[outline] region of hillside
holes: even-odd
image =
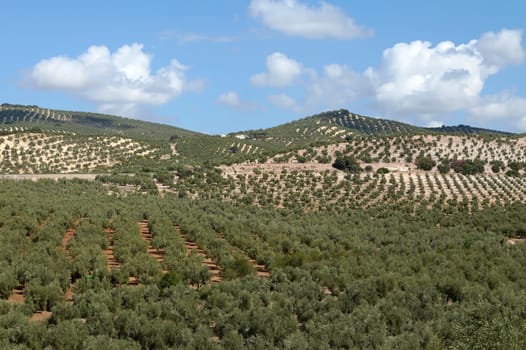
[[[34,106],[14,105],[5,103],[0,106],[0,132],[40,131],[45,132],[65,132],[83,135],[114,135],[130,137],[153,143],[160,142],[166,142],[172,137],[182,137],[200,135],[198,133],[167,125],[163,125],[139,120],[94,113],[56,110]]]
[[[432,131],[397,122],[350,115],[347,111],[328,112],[269,129],[214,137],[167,126],[96,114],[2,105],[0,143],[0,255],[0,344],[7,349],[167,349],[171,348],[204,349],[347,349],[423,349],[525,348],[523,315],[526,303],[526,270],[518,268],[526,263],[526,136],[504,134],[463,126]]]
[[[509,133],[462,125],[454,126],[444,126],[440,128],[423,128],[404,123],[391,120],[368,117],[357,114],[342,109],[318,114],[272,128],[233,133],[234,136],[242,136],[248,139],[261,140],[282,146],[303,146],[316,143],[326,143],[343,141],[348,135],[361,135],[378,136],[439,134],[452,135],[513,135]]]
[[[262,161],[277,154],[300,149],[307,146],[342,142],[353,135],[380,137],[399,135],[426,135],[424,134],[510,136],[512,135],[463,125],[430,129],[421,128],[391,120],[366,117],[343,110],[322,113],[268,129],[233,133],[225,136],[211,136],[171,126],[113,116],[93,113],[55,110],[36,106],[26,106],[7,104],[1,104],[0,109],[0,135],[19,135],[10,138],[27,138],[29,134],[39,134],[49,138],[60,134],[67,139],[71,148],[79,148],[75,144],[75,137],[82,145],[86,136],[94,141],[97,137],[129,139],[142,144],[144,148],[157,149],[156,156],[151,159],[175,160],[180,164],[198,164],[209,163],[217,165],[225,163],[236,163],[258,159]],[[0,163],[8,161],[15,165],[4,164],[1,171],[26,171],[58,171],[62,169],[82,169],[86,170],[123,164],[122,161],[109,160],[101,162],[86,165],[84,160],[77,164],[65,164],[60,166],[32,165],[24,154],[33,152],[25,148],[28,144],[15,142],[19,151],[12,151],[8,160],[5,155],[0,159]],[[110,158],[121,159],[121,151],[117,149],[113,153],[111,141],[106,152],[112,153]],[[133,161],[133,152],[129,152],[130,156],[124,157],[128,161]],[[138,153],[140,157],[146,156]]]

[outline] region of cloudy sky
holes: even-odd
[[[331,109],[345,108],[359,114],[394,119],[424,126],[464,124],[517,132],[526,132],[526,51],[524,41],[526,3],[518,0],[489,1],[455,0],[428,1],[270,0],[134,1],[87,1],[83,2],[20,0],[2,5],[0,72],[0,90],[3,102],[36,105],[50,108],[101,112],[160,122],[212,134],[268,127]]]

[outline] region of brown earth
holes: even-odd
[[[162,267],[164,264],[164,257],[165,253],[164,249],[157,249],[152,246],[152,235],[149,229],[147,220],[143,220],[138,223],[140,230],[140,234],[142,239],[148,243],[148,254],[157,260]],[[165,269],[162,269],[163,273],[169,272]]]
[[[108,228],[104,230],[108,236],[109,242],[107,249],[103,250],[103,254],[106,256],[107,260],[107,265],[108,271],[110,271],[116,268],[120,268],[120,264],[116,259],[113,253],[113,240],[114,230],[110,228]]]
[[[223,281],[220,270],[218,266],[214,260],[207,255],[205,251],[201,248],[194,242],[188,240],[187,236],[183,233],[178,225],[175,225],[175,229],[178,231],[181,238],[184,242],[187,256],[194,252],[198,254],[198,255],[203,257],[203,265],[206,265],[211,275],[210,282],[213,283],[217,283]]]
[[[24,287],[22,284],[14,289],[13,290],[11,295],[8,300],[10,302],[18,304],[24,304],[25,300],[24,293],[23,294]]]
[[[242,254],[249,261],[251,265],[255,268],[257,277],[270,277],[270,272],[266,269],[265,265],[259,264],[258,264],[256,260],[250,258],[244,253],[240,250],[238,248],[234,247],[233,249],[232,247],[232,252]],[[220,235],[220,239],[225,240],[225,236],[223,232]]]
[[[34,313],[33,314],[30,319],[32,321],[45,321],[51,318],[52,316],[52,312],[48,311],[38,311]]]

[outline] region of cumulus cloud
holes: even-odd
[[[316,39],[325,38],[351,39],[356,38],[371,36],[373,31],[356,24],[354,20],[346,15],[340,8],[323,1],[317,7],[304,4],[296,0],[252,0],[249,9],[252,16],[261,20],[263,24],[274,30],[290,35]]]
[[[304,71],[302,64],[294,60],[279,52],[275,52],[268,56],[266,62],[267,72],[253,75],[251,78],[252,85],[260,86],[285,87],[295,83]]]
[[[508,64],[517,64],[523,61],[525,53],[521,43],[522,37],[522,32],[518,30],[512,30],[504,29],[497,33],[491,32],[483,34],[479,40],[474,45],[484,58],[484,62],[486,65],[499,67]]]
[[[304,90],[304,102],[289,101],[284,95],[273,95],[269,99],[274,105],[296,111],[314,111],[321,108],[343,108],[358,99],[372,102],[374,106],[392,118],[415,119],[419,121],[430,122],[435,126],[441,124],[440,118],[458,112],[465,112],[483,122],[499,119],[507,121],[509,127],[523,129],[526,122],[526,112],[525,99],[511,95],[485,96],[483,92],[487,79],[508,65],[521,63],[525,57],[521,31],[504,29],[498,32],[490,32],[466,43],[456,44],[450,41],[444,41],[434,45],[429,42],[419,40],[407,43],[399,43],[383,51],[381,62],[378,66],[370,67],[363,72],[357,72],[344,64],[329,64],[319,73],[282,54],[273,54],[267,58],[268,73],[263,73],[252,77],[253,83],[258,82],[262,85],[284,87],[299,82]],[[282,58],[292,62],[295,69],[277,69],[272,66]],[[281,84],[269,84],[279,80]],[[305,75],[306,81],[299,78]]]
[[[440,42],[435,46],[425,41],[414,41],[410,43],[400,43],[384,51],[380,67],[368,68],[365,74],[375,87],[375,101],[386,110],[397,113],[426,115],[454,111],[469,108],[478,102],[486,80],[491,75],[495,74],[506,65],[518,63],[523,59],[524,53],[521,45],[522,35],[520,31],[503,30],[497,33],[485,33],[480,39],[457,45],[449,41]]]
[[[384,51],[381,66],[376,68],[369,68],[365,74],[375,86],[375,96],[377,103],[386,109],[398,113],[430,114],[461,109],[473,105],[484,85],[484,80],[487,76],[487,71],[483,65],[483,58],[481,54],[468,45],[455,46],[452,42],[442,42],[432,48],[431,42],[415,41],[410,43],[400,43]]]
[[[66,91],[86,99],[97,104],[100,111],[107,112],[118,112],[128,116],[132,116],[146,106],[163,104],[178,96],[186,90],[197,90],[201,88],[203,83],[199,81],[188,81],[184,74],[189,68],[174,59],[166,66],[160,68],[155,72],[151,71],[152,56],[143,51],[143,45],[135,43],[130,45],[124,45],[112,53],[106,46],[91,46],[83,53],[75,58],[64,56],[58,56],[42,60],[33,67],[29,75],[29,82],[33,87],[41,89]]]
[[[470,115],[478,121],[497,121],[507,123],[509,127],[516,128],[522,132],[526,132],[526,98],[507,94],[500,94],[498,95],[492,95],[483,97],[479,104],[469,109]]]

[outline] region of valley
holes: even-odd
[[[0,273],[0,346],[7,349],[79,349],[105,346],[114,349],[192,348],[215,349],[262,348],[349,348],[402,349],[485,348],[524,348],[524,312],[526,305],[526,272],[521,267],[526,261],[526,136],[467,126],[424,128],[385,119],[370,118],[342,110],[322,113],[268,129],[241,131],[225,135],[206,135],[178,128],[100,114],[5,104],[0,109]]]

